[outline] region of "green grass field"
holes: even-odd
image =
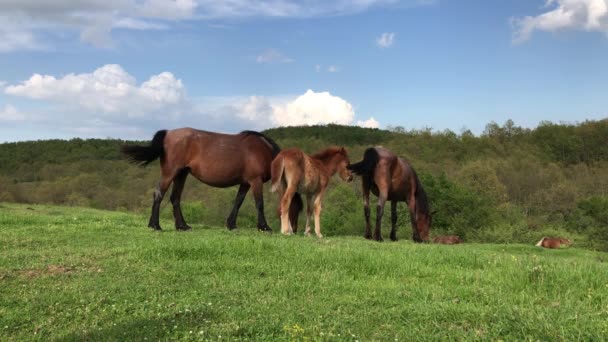
[[[349,341],[466,340],[608,340],[608,255],[580,249],[543,250],[531,245],[466,244],[454,246],[420,245],[407,241],[376,243],[357,237],[327,237],[321,240],[299,236],[265,235],[249,227],[235,231],[193,224],[193,232],[179,233],[171,229],[172,222],[164,221],[165,232],[157,234],[146,228],[147,217],[134,214],[77,208],[0,204],[0,340],[345,340]]]

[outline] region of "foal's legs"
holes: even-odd
[[[393,241],[397,241],[396,231],[397,217],[397,201],[392,199],[391,204],[391,228],[390,239]]]
[[[305,235],[310,237],[310,232],[311,228],[310,227],[310,223],[313,213],[313,199],[312,195],[308,194],[307,195],[307,203],[306,222]]]
[[[289,183],[284,192],[280,201],[281,230],[281,234],[292,234],[293,232],[290,226],[289,217],[289,209],[294,195],[297,189]]]
[[[250,188],[250,185],[246,183],[240,185],[230,214],[226,222],[226,227],[230,230],[238,228],[236,223],[238,212],[241,206],[246,195]]]
[[[188,175],[189,171],[188,169],[183,169],[178,172],[173,181],[172,193],[171,194],[170,199],[173,206],[173,213],[175,221],[175,226],[177,230],[183,230],[181,231],[191,230],[192,228],[186,224],[182,213],[180,204],[181,202],[181,198],[185,182]]]
[[[318,238],[322,238],[320,223],[320,215],[322,207],[322,198],[325,191],[325,189],[323,189],[315,196],[314,201],[314,206],[315,232]]]
[[[258,214],[258,221],[257,226],[258,230],[271,233],[272,229],[268,225],[264,214],[263,191],[263,183],[261,178],[256,178],[249,183],[252,189]]]

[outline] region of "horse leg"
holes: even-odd
[[[396,231],[397,219],[397,201],[392,199],[391,204],[391,228],[390,239],[393,241],[397,241]]]
[[[307,195],[307,203],[306,222],[305,235],[310,237],[310,230],[311,232],[310,223],[313,213],[313,205],[314,207],[312,195]]]
[[[371,227],[370,220],[370,211],[369,202],[370,190],[369,181],[364,179],[362,183],[363,187],[364,209],[365,222],[366,226],[365,227],[365,231],[364,235],[365,239],[372,239]]]
[[[230,230],[237,229],[237,224],[236,224],[238,212],[243,202],[246,195],[250,188],[250,185],[246,183],[240,185],[230,214],[226,222],[226,227]]]
[[[163,176],[159,182],[154,192],[153,199],[152,212],[149,221],[148,227],[158,231],[162,231],[159,221],[159,217],[160,205],[166,192],[168,189],[172,181],[172,177],[167,177]]]
[[[258,220],[257,227],[259,231],[267,232],[272,234],[272,229],[268,225],[264,214],[263,191],[263,183],[261,178],[257,178],[249,183],[252,189],[258,215]]]
[[[314,202],[315,228],[315,232],[318,238],[322,238],[324,236],[321,234],[320,219],[320,215],[322,207],[322,199],[325,189],[322,189],[320,193],[315,196]]]
[[[292,234],[293,232],[290,225],[289,218],[289,209],[294,195],[296,191],[294,187],[288,185],[280,201],[281,228],[281,234]]]
[[[387,199],[387,195],[386,192],[381,191],[379,194],[377,206],[376,221],[376,225],[374,233],[374,239],[379,242],[382,242],[383,240],[381,233],[381,227],[382,219],[385,203]]]
[[[189,171],[188,169],[181,169],[173,180],[173,185],[172,192],[170,198],[171,202],[173,206],[173,213],[175,221],[175,226],[177,230],[185,231],[192,230],[192,228],[186,224],[181,209],[181,198],[186,179],[188,175]]]

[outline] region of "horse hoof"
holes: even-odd
[[[372,240],[372,236],[370,234],[366,234],[365,233],[364,238],[368,240]]]
[[[147,226],[155,231],[162,231],[162,229],[160,225],[151,225],[153,224]]]
[[[269,227],[258,227],[258,231],[270,234],[272,233],[272,229]]]
[[[324,237],[323,236],[322,234],[318,234],[317,237],[318,238],[320,239]]]
[[[378,238],[373,239],[378,242],[383,242],[384,241],[383,238],[380,237]]]
[[[391,241],[395,242],[398,241],[397,237],[396,236],[392,236],[390,237]]]

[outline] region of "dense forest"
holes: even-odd
[[[407,130],[398,126],[383,130],[336,125],[276,128],[263,131],[282,147],[299,147],[311,154],[329,145],[341,145],[347,147],[352,162],[360,160],[367,146],[381,145],[408,159],[417,171],[429,196],[434,215],[431,235],[455,233],[472,242],[511,242],[534,243],[543,236],[558,235],[572,238],[576,246],[608,250],[608,119],[572,124],[544,122],[534,129],[518,127],[510,120],[501,125],[491,122],[479,137],[468,131],[457,133],[451,131]],[[0,202],[41,203],[91,207],[115,210],[149,211],[154,187],[158,179],[158,163],[142,168],[127,163],[119,154],[119,146],[130,142],[118,140],[74,139],[21,142],[0,144]],[[363,230],[363,215],[360,182],[345,183],[335,178],[325,198],[322,222],[324,235],[361,235]],[[205,186],[189,177],[184,195],[184,213],[189,223],[223,227],[237,188],[216,189]],[[238,220],[240,227],[255,227],[255,212],[252,199],[247,199]],[[266,213],[270,224],[277,230],[276,195],[269,192],[265,186]],[[403,203],[399,208],[400,237],[411,237],[408,214]],[[164,217],[171,218],[170,207],[165,200],[163,210]],[[388,236],[389,222],[386,216],[384,234]]]

